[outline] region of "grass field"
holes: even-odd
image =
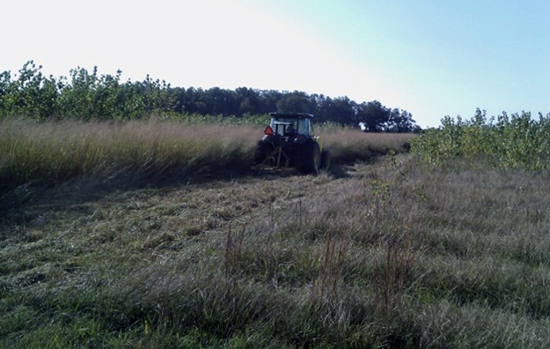
[[[181,128],[173,124],[154,125],[159,134],[152,141],[151,125],[63,124],[63,133],[57,126],[3,125],[3,132],[43,157],[46,149],[58,149],[69,141],[66,152],[74,151],[72,166],[88,161],[87,151],[77,152],[80,143],[105,146],[95,154],[105,154],[72,177],[63,177],[63,164],[47,167],[44,159],[36,172],[51,174],[45,182],[27,185],[41,176],[21,180],[7,170],[21,165],[3,154],[26,150],[6,147],[8,137],[2,137],[2,178],[11,178],[2,197],[16,204],[4,206],[0,222],[0,347],[17,348],[113,347],[254,348],[371,348],[542,348],[550,346],[550,255],[550,203],[548,174],[473,167],[457,160],[436,168],[426,167],[409,154],[390,155],[375,161],[366,161],[391,149],[402,152],[404,140],[390,135],[370,135],[349,131],[327,131],[323,136],[335,155],[337,167],[318,176],[264,174],[256,176],[243,171],[258,135],[257,129]],[[173,150],[195,154],[193,166],[182,160],[169,160],[171,167],[158,179],[149,163],[167,164],[157,159]],[[137,181],[140,185],[105,186],[113,178]],[[113,145],[134,143],[134,147],[150,140],[140,151],[130,147],[116,150]],[[192,144],[209,139],[220,143],[193,148]],[[220,173],[219,161],[234,167],[231,171]],[[143,177],[129,177],[128,173],[145,168]],[[87,179],[104,183],[87,189]],[[174,148],[162,146],[167,140],[174,140]],[[44,144],[54,139],[60,142],[48,148]],[[182,180],[173,180],[176,172],[182,171]],[[103,140],[85,143],[86,136]],[[224,160],[208,161],[214,155]],[[354,151],[360,160],[354,163]]]
[[[76,180],[78,187],[85,185],[89,191],[105,187],[154,186],[207,178],[227,178],[249,174],[256,144],[263,134],[263,127],[242,125],[199,123],[195,119],[184,122],[151,121],[145,122],[106,122],[86,123],[70,121],[38,123],[31,123],[23,121],[5,121],[0,124],[0,187],[0,209],[5,205],[9,207],[22,201],[28,201],[45,188],[61,185],[67,186]],[[372,134],[367,137],[356,130],[336,129],[319,129],[325,144],[331,151],[334,162],[339,163],[360,160],[369,160],[376,156],[388,153],[390,149],[396,152],[404,152],[411,135],[406,134],[389,136],[382,134]]]

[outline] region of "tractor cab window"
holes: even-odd
[[[300,132],[298,128],[298,120],[294,119],[272,119],[271,123],[271,127],[276,135],[286,136],[293,133]]]
[[[300,119],[298,122],[298,127],[297,132],[300,134],[305,135],[309,135],[312,133],[311,126],[311,125],[308,119]]]
[[[271,120],[271,127],[276,135],[286,136],[296,133],[309,136],[312,132],[309,120],[305,119],[287,118],[281,118],[275,119],[275,118]]]

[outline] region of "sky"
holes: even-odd
[[[301,91],[335,97],[346,96],[359,103],[377,100],[387,107],[407,110],[420,127],[437,127],[444,116],[471,118],[477,108],[487,111],[487,116],[496,116],[505,111],[509,114],[524,111],[550,113],[550,1],[546,0],[272,0],[159,0],[152,1],[100,0],[0,0],[0,29],[2,40],[0,55],[0,72],[11,71],[13,76],[28,61],[33,60],[47,76],[69,76],[70,70],[79,67],[91,70],[97,65],[99,74],[114,74],[121,69],[123,81],[143,81],[147,75],[179,87],[228,88],[246,87],[264,90]]]

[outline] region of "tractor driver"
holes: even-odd
[[[288,135],[292,135],[296,132],[294,127],[293,124],[291,124],[287,127],[286,132]]]

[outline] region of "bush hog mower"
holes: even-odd
[[[318,174],[320,170],[329,168],[330,164],[330,155],[328,150],[323,148],[320,137],[313,135],[311,123],[313,115],[304,113],[270,113],[271,119],[270,125],[265,128],[264,136],[258,143],[254,159],[254,168],[261,169],[268,169],[295,168],[306,174]]]

